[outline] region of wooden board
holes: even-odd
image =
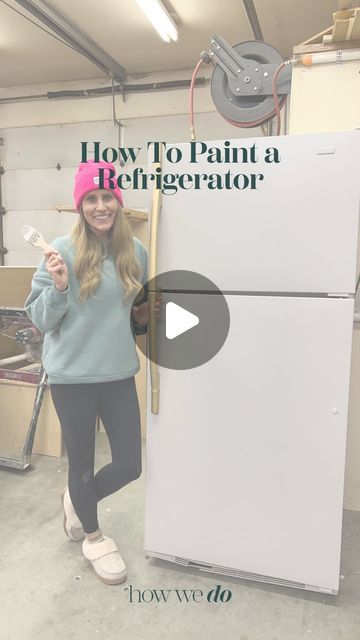
[[[0,402],[1,410],[0,433],[0,455],[4,457],[19,457],[21,453],[31,418],[36,391],[36,385],[5,380],[0,380]],[[49,389],[46,389],[37,425],[33,453],[61,457],[62,453],[62,438],[60,425],[52,402]]]
[[[18,267],[0,266],[0,306],[8,306],[23,307],[26,299],[30,292],[32,277],[35,271],[35,267],[25,267],[27,266]]]
[[[0,405],[1,409],[0,432],[0,455],[6,457],[11,454],[19,455],[24,443],[31,417],[36,390],[36,385],[16,381],[0,380]],[[46,391],[37,426],[33,452],[35,453],[56,456],[62,456],[62,441],[60,425],[52,402],[49,390]],[[36,267],[14,267],[0,266],[0,306],[9,307],[23,307],[31,288],[31,281]],[[19,345],[12,339],[0,334],[0,359],[23,353],[24,345]],[[9,332],[13,336],[14,331],[9,328]]]
[[[0,307],[23,307],[26,299],[30,292],[32,277],[35,271],[35,267],[14,267],[0,266]],[[15,341],[0,334],[0,358],[5,358],[22,353],[24,349],[23,345],[18,345]]]
[[[143,222],[148,220],[148,215],[146,212],[139,210],[123,207],[123,211],[128,219],[132,222]],[[59,212],[71,213],[75,213],[76,209],[70,205],[57,205],[53,208]]]
[[[342,42],[341,43],[341,47],[339,47],[339,42],[333,42],[324,44],[320,43],[310,44],[304,44],[294,47],[293,52],[294,55],[310,53],[317,53],[329,51],[336,51],[340,48],[344,50],[355,49],[360,48],[360,39]]]
[[[333,14],[334,24],[330,27],[306,40],[299,45],[301,48],[308,45],[334,43],[334,48],[339,48],[339,44],[341,43],[341,48],[345,48],[343,45],[347,42],[351,41],[352,48],[356,48],[355,43],[360,37],[360,7],[351,9],[339,10]],[[295,47],[294,52],[299,47]]]
[[[324,35],[331,34],[332,32],[333,27],[332,26],[315,35],[303,42],[299,45],[300,47],[311,44],[316,44],[314,43],[320,44],[322,43],[322,39]]]
[[[352,32],[351,34],[352,40],[356,39],[360,39],[360,8],[355,12],[355,16],[352,21]]]

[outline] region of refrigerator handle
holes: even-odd
[[[149,325],[149,343],[151,394],[151,412],[156,415],[159,413],[160,379],[159,368],[158,368],[156,355],[157,351],[157,321],[154,315],[154,307],[158,288],[156,284],[151,292],[149,291],[150,322]],[[157,267],[157,243],[159,214],[161,209],[162,195],[161,189],[154,188],[152,196],[151,221],[150,226],[149,274],[149,279],[156,283]],[[161,156],[159,163],[155,163],[153,168],[154,175],[158,166],[161,170]]]

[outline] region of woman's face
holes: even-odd
[[[111,191],[103,189],[97,189],[87,193],[82,202],[82,209],[84,217],[94,234],[102,239],[106,239],[108,237],[119,209],[119,203],[118,201]]]

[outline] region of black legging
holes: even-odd
[[[110,382],[86,384],[51,384],[52,397],[59,418],[68,455],[69,465],[69,478],[68,483],[70,496],[76,512],[86,533],[91,533],[97,530],[99,526],[97,516],[97,502],[139,477],[141,473],[141,437],[139,408],[134,378]],[[96,417],[100,415],[110,443],[112,462],[103,467],[94,475],[95,437]]]

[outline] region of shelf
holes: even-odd
[[[148,219],[148,213],[134,209],[130,209],[125,207],[123,211],[128,219],[132,222],[146,222]],[[76,213],[76,209],[74,207],[63,205],[57,205],[53,208],[59,212],[72,213]]]

